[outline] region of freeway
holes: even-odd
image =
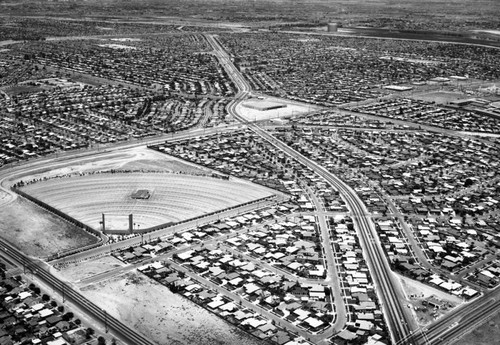
[[[128,327],[99,307],[84,297],[73,289],[66,283],[53,275],[42,266],[21,252],[16,248],[4,240],[0,239],[0,245],[2,249],[10,259],[31,272],[46,284],[61,292],[65,299],[69,300],[73,303],[80,309],[93,316],[96,320],[100,322],[121,340],[128,344],[141,345],[153,345],[155,343],[138,333]]]
[[[316,163],[303,156],[285,144],[277,140],[268,133],[261,129],[255,126],[251,126],[257,133],[283,151],[311,169],[324,178],[327,182],[340,191],[353,216],[353,218],[356,224],[365,256],[370,267],[370,271],[378,289],[378,296],[382,302],[382,306],[385,311],[385,317],[395,343],[405,338],[416,328],[413,319],[408,313],[408,309],[404,308],[400,302],[403,298],[402,291],[395,280],[392,272],[389,267],[372,222],[367,216],[368,212],[366,208],[355,192],[341,180]],[[404,340],[401,344],[411,344],[411,341]]]
[[[231,131],[237,129],[239,125],[207,129],[198,129],[132,142],[117,143],[104,148],[98,147],[94,149],[77,152],[70,152],[58,154],[54,156],[44,157],[17,164],[10,164],[0,169],[0,191],[1,195],[0,206],[13,202],[18,195],[10,190],[10,186],[15,180],[34,173],[48,171],[74,163],[78,163],[85,159],[95,159],[95,157],[105,157],[113,154],[119,150],[141,146],[164,143],[166,139],[177,140],[218,133],[220,131]],[[66,282],[51,274],[48,266],[40,261],[35,261],[1,238],[0,245],[2,252],[2,257],[6,257],[9,261],[31,271],[36,278],[55,291],[60,291],[62,295],[73,303],[77,308],[102,324],[126,344],[135,345],[154,345],[152,341],[128,327],[76,291]],[[243,209],[237,208],[196,220],[186,222],[168,231],[176,231],[205,222],[209,222],[211,218],[228,216],[228,212],[243,212],[256,207],[263,207],[265,200],[255,204],[245,205]],[[81,259],[90,255],[99,255],[113,248],[109,246],[100,246],[84,253],[78,254],[72,259]],[[120,243],[120,246],[129,245],[135,241],[141,241],[140,237],[132,239],[130,243]]]
[[[92,159],[121,150],[148,145],[162,144],[167,140],[178,140],[196,137],[203,135],[210,135],[225,131],[230,131],[238,129],[239,125],[231,125],[229,126],[215,127],[208,129],[193,129],[181,132],[168,134],[135,141],[128,141],[116,143],[105,146],[98,146],[90,150],[76,151],[68,151],[55,154],[17,163],[10,163],[0,168],[0,190],[11,197],[0,198],[0,206],[12,201],[13,199],[17,198],[17,194],[10,190],[10,186],[14,180],[39,172],[43,172],[52,170],[66,166],[71,163],[80,163],[82,159]]]
[[[464,334],[476,327],[494,314],[498,312],[500,297],[500,289],[498,288],[485,294],[478,299],[454,310],[429,326],[424,330],[417,328],[415,321],[401,303],[403,299],[401,290],[395,282],[391,271],[386,260],[371,220],[366,216],[368,213],[364,205],[354,191],[342,181],[318,164],[308,159],[275,138],[257,125],[239,116],[236,110],[236,106],[251,93],[251,88],[233,64],[221,45],[213,36],[206,35],[208,41],[217,52],[216,55],[237,86],[239,91],[234,101],[228,105],[228,112],[260,136],[313,170],[341,191],[356,223],[366,255],[379,290],[378,293],[382,301],[387,322],[392,334],[393,342],[399,345],[410,344],[450,344]],[[457,136],[466,137],[475,133],[465,133],[447,130],[438,127],[414,124],[424,130]],[[359,115],[359,113],[352,112],[345,109],[337,109],[340,113]],[[405,125],[411,124],[406,121],[390,120],[398,124]],[[362,114],[375,118],[381,118],[373,115]]]
[[[205,35],[208,41],[214,49],[219,60],[233,80],[239,91],[234,101],[228,105],[228,112],[235,118],[246,125],[258,135],[272,144],[279,149],[314,171],[329,183],[340,191],[351,211],[359,233],[362,246],[373,277],[378,289],[378,294],[385,312],[386,321],[391,333],[392,339],[395,343],[411,344],[412,339],[411,335],[416,327],[412,318],[408,313],[407,309],[402,306],[403,295],[401,289],[397,284],[387,262],[372,222],[366,215],[368,211],[355,192],[341,180],[321,166],[303,156],[285,144],[275,138],[263,129],[241,117],[236,111],[236,107],[250,92],[250,87],[241,74],[232,63],[227,53],[213,35]],[[326,247],[325,251],[332,248]]]

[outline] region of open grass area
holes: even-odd
[[[143,229],[169,222],[177,222],[238,205],[272,195],[269,189],[245,181],[229,180],[224,180],[207,176],[196,176],[183,174],[140,172],[131,173],[102,173],[83,175],[75,175],[36,182],[23,187],[23,191],[56,208],[74,218],[96,229],[100,229],[101,213],[109,215],[105,229],[127,230],[127,215],[133,214],[136,228]],[[132,194],[138,190],[147,190],[151,196],[147,199],[133,199]],[[111,220],[117,221],[115,225]]]

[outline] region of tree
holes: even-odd
[[[42,297],[42,301],[47,302],[50,300],[50,296],[46,294],[43,294]]]
[[[100,336],[98,338],[98,345],[105,345],[106,343],[106,339],[104,337]]]
[[[74,316],[75,315],[71,312],[67,312],[67,313],[63,315],[62,319],[65,321],[67,321],[71,320]]]
[[[91,337],[95,332],[92,328],[88,327],[90,328],[87,328],[85,332],[86,334],[86,339],[90,339]]]

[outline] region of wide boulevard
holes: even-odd
[[[463,305],[449,313],[425,328],[419,328],[409,311],[403,304],[403,293],[392,272],[389,267],[369,214],[365,206],[352,188],[323,167],[305,157],[274,137],[256,124],[250,122],[238,114],[237,105],[251,94],[250,86],[235,66],[222,46],[213,35],[206,35],[208,41],[212,46],[216,55],[237,87],[239,91],[234,100],[228,106],[229,113],[256,133],[289,155],[313,170],[341,192],[354,218],[366,258],[370,266],[371,273],[377,285],[378,293],[391,334],[393,342],[397,344],[451,344],[461,336],[483,323],[500,308],[500,289],[496,289],[485,294],[471,303]],[[440,132],[438,128],[426,125],[426,129],[432,132]],[[327,246],[323,250],[328,251],[332,249]]]
[[[102,157],[127,148],[162,143],[166,140],[174,140],[213,134],[220,131],[232,131],[244,125],[275,147],[307,167],[323,178],[334,188],[339,190],[348,207],[355,224],[364,255],[369,267],[392,339],[394,344],[450,344],[467,332],[485,322],[500,306],[500,288],[487,292],[472,302],[462,305],[428,326],[419,328],[410,311],[404,303],[404,294],[401,287],[389,266],[369,212],[355,191],[343,181],[319,164],[307,158],[273,136],[256,123],[249,121],[238,113],[239,104],[253,94],[249,84],[234,65],[230,57],[220,43],[216,35],[206,34],[205,39],[213,47],[213,52],[239,91],[227,107],[228,113],[241,124],[210,129],[196,128],[180,133],[166,135],[145,141],[126,142],[105,147],[97,147],[91,150],[67,153],[35,160],[19,165],[6,166],[0,170],[0,187],[6,195],[0,202],[0,206],[14,200],[18,196],[9,189],[13,181],[36,172],[55,169],[83,159],[92,159],[98,155]],[[89,316],[106,325],[117,338],[130,345],[155,344],[151,340],[123,324],[83,296],[70,285],[52,274],[48,264],[28,256],[4,240],[0,240],[1,254],[11,262],[32,272],[33,276],[60,293]],[[324,254],[328,267],[328,275],[326,281],[334,291],[338,316],[330,328],[320,335],[307,336],[314,343],[325,342],[345,326],[346,316],[335,265],[335,254],[329,242],[329,235],[324,213],[319,206],[319,201],[313,198],[318,211]],[[160,230],[151,236],[159,237],[185,230],[225,217],[265,206],[275,200],[269,200],[207,216],[202,219],[193,220]],[[112,250],[140,244],[142,238],[138,237],[110,245],[104,245],[108,239],[104,235],[98,246],[52,261],[52,265],[64,260],[75,261],[106,254]],[[200,279],[191,272],[173,262],[177,269],[181,270],[195,279]],[[229,292],[225,293],[239,300],[250,308],[254,306]],[[264,311],[259,311],[279,323],[279,318]],[[223,292],[220,287],[207,283],[213,289]]]

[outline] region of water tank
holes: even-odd
[[[327,26],[327,31],[330,32],[337,32],[338,30],[338,24],[336,23],[329,23]]]

